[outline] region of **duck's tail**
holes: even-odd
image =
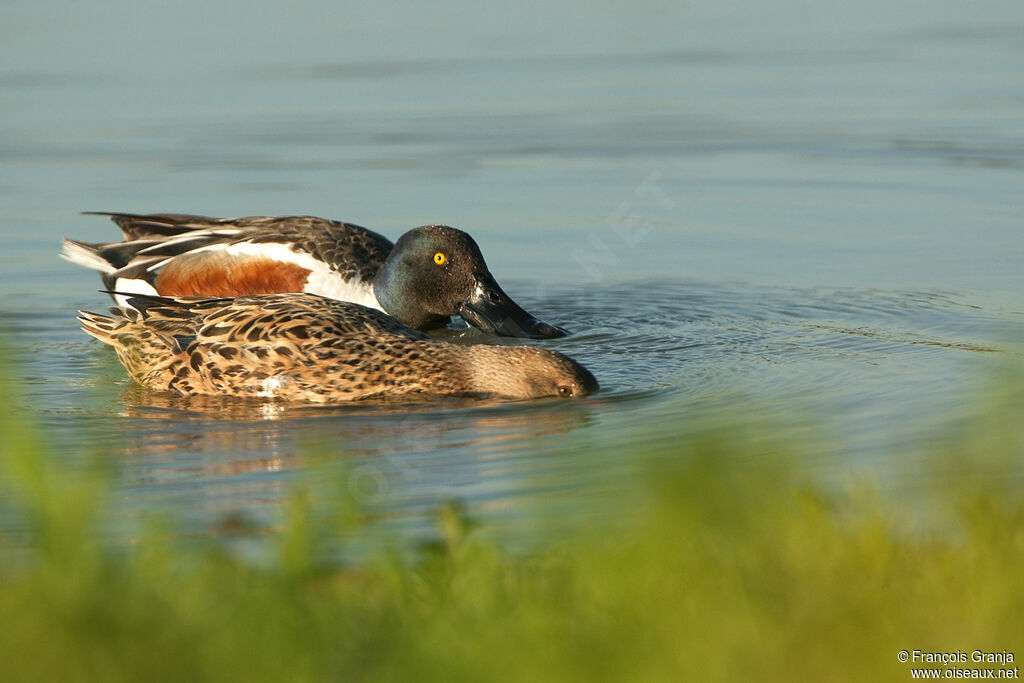
[[[70,262],[98,271],[102,274],[110,274],[117,270],[118,266],[102,253],[105,245],[78,241],[64,238],[62,242],[62,250],[59,257]]]
[[[117,298],[124,298],[127,303],[109,309],[106,315],[79,309],[77,319],[86,333],[106,344],[116,347],[123,346],[125,342],[120,338],[126,333],[133,334],[147,316],[147,308],[155,302],[168,301],[162,297],[128,294],[114,291],[100,290]],[[159,333],[153,336],[160,337]]]
[[[101,342],[112,347],[130,377],[141,384],[158,389],[166,389],[173,376],[168,369],[175,359],[194,339],[194,333],[179,320],[148,320],[146,312],[133,308],[111,308],[108,315],[79,310],[78,319],[83,331]],[[133,297],[128,301],[137,302],[144,309],[144,302]]]
[[[145,293],[156,293],[154,285],[155,276],[150,270],[153,264],[163,260],[163,257],[143,257],[139,253],[157,243],[149,240],[140,240],[132,242],[102,243],[83,242],[64,238],[62,244],[61,259],[98,271],[106,290],[124,290]],[[123,300],[115,298],[116,303],[123,304]]]
[[[104,343],[111,346],[117,347],[118,343],[113,337],[114,333],[120,328],[124,321],[124,318],[118,319],[114,317],[81,310],[78,310],[78,319],[84,332]],[[113,312],[119,310],[113,308]]]

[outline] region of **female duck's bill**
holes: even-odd
[[[167,296],[238,296],[267,293],[306,292],[381,309],[409,326],[423,330],[443,326],[456,314],[483,331],[510,337],[553,338],[568,334],[563,328],[541,321],[520,307],[503,291],[489,271],[477,244],[468,234],[449,226],[431,225],[410,230],[394,244],[377,233],[355,225],[308,216],[260,217],[225,219],[175,214],[109,214],[124,232],[125,242],[96,244],[64,240],[63,258],[100,271],[108,291]]]
[[[429,338],[381,312],[363,306],[307,294],[261,295],[227,299],[126,296],[129,308],[114,308],[109,316],[80,311],[79,319],[85,332],[113,347],[132,379],[150,388],[190,394],[253,396],[312,402],[339,402],[375,398],[407,398],[417,395],[490,395],[518,399],[548,397],[581,398],[600,388],[592,374],[576,361],[552,350],[527,346],[460,345]]]

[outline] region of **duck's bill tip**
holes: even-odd
[[[549,339],[567,336],[570,333],[564,328],[533,318],[529,323],[522,328],[526,334],[520,336],[537,339]]]
[[[503,320],[498,324],[491,327],[490,331],[498,336],[537,339],[550,339],[564,337],[570,333],[565,329],[532,317],[516,320],[509,318]]]

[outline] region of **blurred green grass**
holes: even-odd
[[[107,539],[100,529],[111,475],[101,458],[87,459],[79,472],[60,467],[31,425],[7,412],[0,420],[0,469],[5,503],[26,522],[27,537],[0,536],[0,681],[658,680],[905,680],[911,676],[898,651],[1011,650],[1024,642],[1024,510],[1021,488],[1024,380],[1008,377],[970,421],[935,441],[942,445],[913,459],[914,505],[896,505],[870,477],[850,476],[843,485],[822,484],[813,441],[798,443],[741,413],[731,426],[646,426],[630,447],[640,467],[633,495],[595,501],[605,515],[620,506],[625,528],[585,530],[515,555],[495,543],[456,503],[437,511],[439,543],[416,552],[384,552],[353,567],[325,561],[326,549],[359,529],[350,501],[336,501],[340,515],[319,514],[309,488],[297,483],[271,539],[274,561],[260,565],[234,556],[218,539],[184,540],[170,520],[155,520],[129,542]],[[0,401],[18,401],[11,382],[0,382]]]

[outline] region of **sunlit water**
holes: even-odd
[[[403,533],[424,534],[433,507],[455,498],[519,533],[531,527],[523,501],[559,502],[590,481],[611,479],[624,466],[597,446],[641,442],[648,426],[728,419],[738,405],[755,405],[768,422],[813,414],[834,436],[836,469],[865,464],[896,474],[907,457],[941,436],[935,426],[967,414],[984,399],[982,379],[1016,350],[1024,332],[1024,10],[1019,3],[935,4],[925,13],[889,2],[838,8],[799,2],[762,3],[755,12],[659,3],[604,8],[540,5],[507,15],[467,3],[441,12],[382,6],[352,16],[327,4],[255,5],[242,18],[228,4],[195,3],[146,10],[108,0],[80,7],[42,1],[5,9],[0,66],[0,216],[3,238],[0,320],[7,332],[20,391],[38,420],[65,459],[100,450],[121,462],[115,505],[123,511],[168,508],[202,530],[236,519],[273,524],[279,502],[312,445],[327,457],[326,473]],[[106,308],[96,275],[56,259],[61,235],[96,241],[116,237],[116,227],[78,210],[173,211],[223,215],[310,213],[358,222],[395,238],[411,226],[442,221],[472,232],[505,290],[538,316],[573,330],[573,336],[545,344],[583,361],[604,388],[582,402],[313,407],[218,399],[187,399],[148,392],[128,382],[112,354],[76,329],[74,310]],[[487,340],[474,331],[459,338],[467,343]]]

